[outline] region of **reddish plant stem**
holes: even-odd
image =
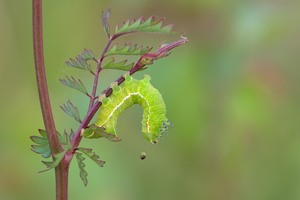
[[[113,38],[110,38],[110,39],[107,43],[102,53],[100,59],[96,62],[98,63],[97,66],[95,74],[94,82],[93,87],[92,93],[90,99],[89,109],[87,110],[91,110],[91,109],[94,104],[95,98],[96,100],[96,95],[99,78],[99,75],[102,69],[101,66],[106,53],[113,40]]]
[[[42,22],[42,0],[32,0],[33,24],[33,33],[34,55],[35,65],[36,77],[39,95],[44,124],[46,130],[49,143],[53,159],[55,155],[63,150],[59,142],[57,135],[50,102],[46,78],[46,75],[44,61],[43,41]],[[69,161],[67,160],[62,162],[55,168],[56,186],[56,200],[68,200],[68,177]]]
[[[42,0],[33,0],[33,31],[34,53],[35,63],[36,77],[41,107],[44,123],[48,136],[49,141],[53,141],[50,143],[50,147],[53,154],[59,153],[62,149],[58,140],[54,121],[51,108],[47,84],[46,77],[44,62],[43,40],[42,33]]]

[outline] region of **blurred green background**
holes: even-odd
[[[162,41],[171,42],[179,38],[180,34],[189,37],[189,43],[174,50],[170,56],[158,61],[147,70],[135,75],[140,78],[144,72],[152,76],[152,82],[164,96],[168,110],[168,116],[174,124],[167,137],[157,145],[148,144],[140,134],[142,110],[137,106],[124,113],[119,120],[118,129],[123,142],[113,143],[103,140],[84,140],[81,146],[93,148],[107,162],[104,168],[99,168],[92,162],[86,159],[89,183],[88,187],[84,187],[78,175],[77,163],[73,161],[70,172],[70,199],[151,200],[177,200],[181,199],[196,200],[200,199],[211,200],[300,200],[300,72],[299,68],[300,58],[300,3],[296,0],[263,0],[241,1],[194,0],[178,1],[145,0],[111,1],[52,0],[44,2],[44,43],[49,89],[58,130],[77,128],[77,124],[60,110],[59,106],[70,98],[77,104],[82,114],[86,113],[87,99],[81,95],[61,85],[58,79],[71,74],[81,78],[91,87],[92,81],[88,74],[79,70],[71,70],[65,66],[64,61],[80,52],[84,48],[91,48],[98,57],[106,41],[105,35],[100,23],[101,10],[112,7],[111,23],[112,29],[116,24],[133,17],[157,15],[167,17],[166,23],[175,23],[174,31],[180,32],[178,36],[135,34],[120,39],[119,42],[136,42],[157,47]],[[40,174],[36,172],[44,168],[40,156],[31,152],[29,136],[38,134],[37,129],[43,127],[35,80],[32,43],[31,1],[0,0],[0,86],[1,90],[0,107],[1,112],[0,139],[0,200],[30,200],[39,199],[50,200],[54,199],[54,175],[53,171]],[[104,71],[100,78],[100,92],[108,86],[121,72],[115,71]],[[147,159],[140,161],[139,156],[144,150],[147,154]]]

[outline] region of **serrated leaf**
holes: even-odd
[[[40,129],[38,130],[41,136],[31,136],[30,138],[33,142],[37,144],[38,145],[31,145],[31,150],[36,153],[39,154],[45,158],[49,158],[51,156],[51,152],[48,139],[47,136],[47,134],[45,130]],[[69,143],[66,139],[66,135],[64,138],[58,131],[57,133],[58,139],[60,143],[61,144],[65,147],[68,147]]]
[[[47,134],[46,130],[40,129],[38,129],[38,131],[42,137],[43,137],[47,138]]]
[[[41,155],[41,156],[45,158],[49,158],[51,156],[51,152],[48,140],[47,135],[45,130],[40,129],[38,130],[41,136],[31,136],[30,138],[33,142],[37,144],[38,145],[31,145],[31,150],[36,153]]]
[[[71,128],[70,133],[67,133],[66,129],[64,132],[67,137],[68,137],[68,139],[69,143],[68,141],[69,145],[72,141],[75,134],[74,130],[72,129]]]
[[[86,88],[80,79],[76,80],[73,76],[69,77],[70,76],[66,76],[66,79],[59,79],[62,84],[71,88],[78,90],[78,91],[84,93],[82,94],[88,95],[87,89]]]
[[[121,141],[121,139],[115,135],[110,133],[105,132],[105,128],[103,127],[95,126],[97,125],[93,124],[88,127],[90,128],[87,128],[84,132],[84,136],[87,138],[96,138],[103,137],[111,141],[116,142]]]
[[[106,52],[105,56],[114,55],[142,55],[151,51],[152,49],[152,47],[147,47],[149,46],[144,47],[142,46],[138,46],[136,43],[135,45],[129,44],[123,44],[125,45],[120,45],[122,46],[115,45],[110,49]]]
[[[69,99],[66,104],[64,104],[61,106],[60,107],[65,113],[72,117],[77,121],[80,123],[81,123],[80,115],[78,110],[76,106],[75,107]]]
[[[93,53],[91,49],[89,49],[89,50],[85,48],[80,55],[83,59],[87,61],[90,60],[94,59],[95,58]]]
[[[72,67],[74,67],[80,69],[87,70],[91,72],[92,72],[92,70],[91,65],[87,63],[87,59],[86,61],[81,55],[78,55],[75,59],[71,58],[67,61],[65,62],[67,66]]]
[[[47,169],[49,166],[50,168],[53,163],[53,161],[42,161],[42,163],[46,165]]]
[[[119,26],[119,24],[116,28],[115,33],[117,36],[129,33],[136,32],[149,32],[166,33],[170,33],[172,28],[172,25],[163,26],[163,20],[164,22],[165,18],[157,18],[154,16],[152,16],[147,19],[143,18],[145,17],[140,17],[140,18],[136,20],[134,19],[130,19],[123,23],[123,25]]]
[[[46,165],[47,169],[39,171],[40,173],[43,172],[47,171],[54,168],[59,165],[59,164],[64,157],[65,154],[67,150],[64,150],[64,151],[58,154],[57,153],[54,157],[54,160],[49,162],[47,161],[41,161]]]
[[[82,180],[84,185],[87,186],[88,182],[87,178],[88,174],[84,168],[85,168],[85,165],[83,161],[86,159],[82,156],[82,153],[76,152],[75,155],[76,153],[76,157],[79,169],[80,169],[80,177]]]
[[[44,145],[49,144],[48,139],[40,136],[31,136],[30,139],[34,142],[39,145]]]
[[[103,167],[105,163],[105,161],[99,159],[100,157],[94,152],[92,152],[92,149],[88,148],[77,148],[77,150],[81,151],[83,153],[87,156],[97,164],[101,167]]]
[[[102,11],[101,18],[102,24],[106,33],[108,37],[109,39],[110,37],[110,26],[108,21],[111,13],[111,9],[109,7],[106,11]]]
[[[63,135],[59,133],[58,134],[58,138],[64,150],[65,149],[69,149],[71,148],[70,144],[71,144],[69,139],[69,135],[65,130]]]
[[[49,145],[50,144],[48,144],[43,146],[39,145],[31,145],[32,149],[31,147],[31,150],[45,158],[49,158],[51,155],[51,151]]]
[[[131,69],[133,67],[134,63],[131,63],[126,65],[127,60],[125,60],[117,62],[113,59],[115,58],[110,59],[107,63],[104,64],[102,68],[105,69],[112,69],[123,70],[127,71]]]

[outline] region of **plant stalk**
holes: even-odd
[[[59,142],[57,135],[54,121],[52,112],[48,90],[44,61],[43,39],[42,24],[42,0],[32,0],[33,24],[33,36],[34,54],[35,68],[37,84],[38,89],[41,108],[44,124],[46,130],[50,148],[52,154],[52,158],[55,159],[54,157],[57,153],[62,152],[63,149]],[[55,168],[56,188],[56,200],[68,200],[68,179],[69,159],[65,159]]]

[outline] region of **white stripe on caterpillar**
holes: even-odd
[[[118,116],[124,112],[128,108],[135,104],[140,104],[143,108],[142,132],[143,132],[145,138],[152,143],[156,143],[167,130],[171,124],[166,116],[166,107],[163,99],[161,95],[158,90],[151,85],[150,80],[150,76],[146,76],[141,80],[137,80],[133,78],[129,75],[125,75],[125,83],[119,86],[115,83],[111,86],[113,90],[111,95],[106,98],[103,94],[99,99],[102,103],[99,113],[98,118],[94,125],[101,128],[105,130],[105,132],[117,136],[116,130],[117,120]],[[102,136],[93,131],[84,132],[83,136],[89,138],[97,138]]]

